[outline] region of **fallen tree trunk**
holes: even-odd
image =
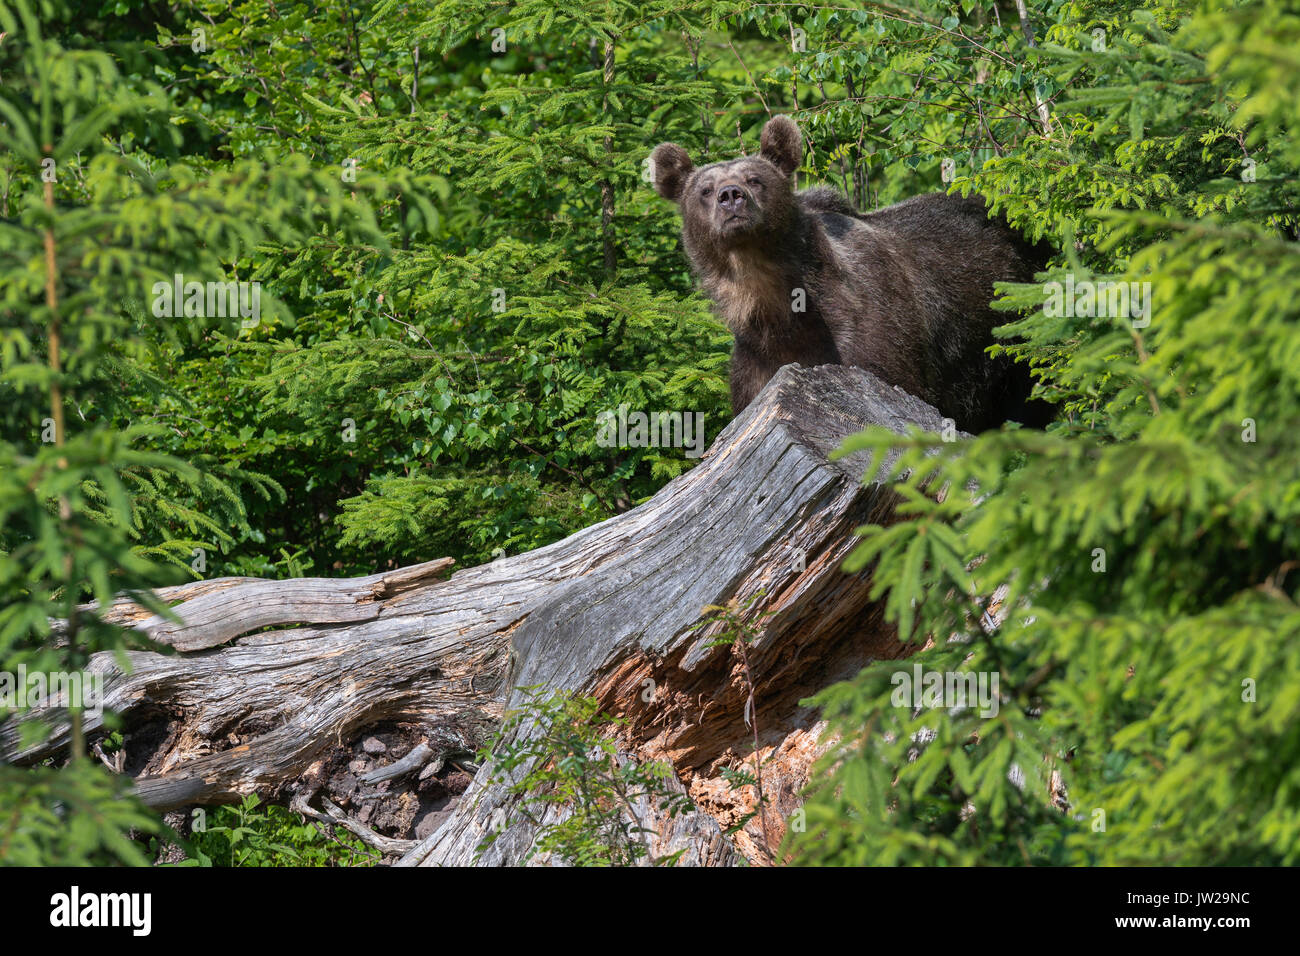
[[[255,792],[324,820],[343,823],[404,865],[509,864],[524,860],[538,833],[514,814],[518,798],[471,761],[523,687],[535,685],[597,697],[606,711],[625,719],[618,745],[625,760],[667,760],[696,811],[673,819],[641,806],[653,855],[682,850],[681,862],[709,865],[765,860],[760,833],[778,844],[817,751],[817,716],[799,701],[875,660],[906,653],[868,595],[868,578],[839,571],[859,524],[890,521],[895,498],[886,484],[860,481],[871,463],[865,454],[829,460],[843,438],[869,425],[942,427],[937,411],[858,368],[787,366],[720,436],[698,466],[672,482],[645,504],[549,546],[442,577],[448,558],[359,579],[214,580],[163,590],[184,623],[157,618],[124,600],[107,613],[178,653],[129,652],[129,673],[109,654],[96,654],[91,668],[106,675],[105,707],[122,715],[126,729],[122,771],[133,776],[142,800],[159,809],[227,802]],[[752,689],[736,647],[710,645],[720,628],[701,609],[731,601],[762,628],[745,650]],[[755,808],[754,788],[728,785],[722,771],[754,764],[752,718],[757,718],[767,809],[730,839],[722,831]],[[0,755],[27,764],[58,754],[69,742],[67,723],[56,720],[46,741],[22,750],[13,721],[0,728]],[[103,735],[102,719],[87,717],[87,734]],[[480,856],[480,844],[492,830],[500,835]]]

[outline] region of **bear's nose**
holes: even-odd
[[[746,196],[744,192],[739,186],[729,185],[720,189],[718,195],[718,203],[726,212],[735,213],[743,209],[746,201]]]

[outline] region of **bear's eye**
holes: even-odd
[[[702,187],[700,194],[702,198],[706,198],[711,195],[712,191],[712,187]]]
[[[753,187],[761,187],[763,184],[762,180],[756,177],[751,177],[747,179],[747,184]]]

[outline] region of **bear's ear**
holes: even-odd
[[[760,155],[770,161],[786,176],[790,176],[801,163],[802,153],[802,143],[800,131],[794,121],[784,115],[777,115],[768,121],[763,128],[760,140]]]
[[[680,199],[686,182],[694,168],[693,164],[685,150],[675,143],[664,143],[655,148],[651,157],[655,189],[665,199],[676,201]]]

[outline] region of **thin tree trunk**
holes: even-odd
[[[604,270],[607,278],[613,280],[617,270],[616,250],[614,232],[615,201],[612,181],[606,176],[601,182],[602,219],[601,223],[604,258]],[[604,42],[603,81],[605,91],[602,101],[602,116],[607,124],[613,124],[609,94],[615,79],[615,45],[612,37],[608,37]],[[613,144],[612,137],[606,136],[603,142],[607,165],[613,163]]]
[[[1015,0],[1018,15],[1027,44],[1030,48],[1036,48],[1035,32],[1026,5],[1026,0]],[[1037,110],[1042,127],[1042,132],[1045,137],[1051,134],[1051,119],[1049,105],[1041,96],[1035,84],[1034,96]]]

